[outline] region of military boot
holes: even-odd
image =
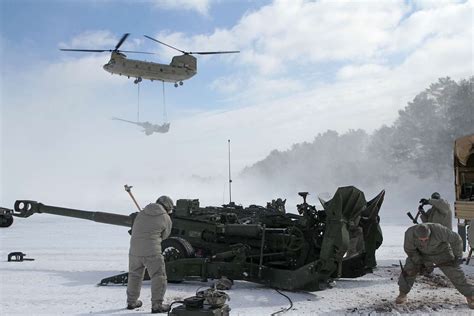
[[[170,309],[170,305],[166,304],[153,304],[151,313],[167,313]]]
[[[128,310],[132,310],[138,308],[142,306],[142,301],[138,300],[136,302],[132,303],[128,303],[127,308]]]
[[[407,302],[407,294],[402,292],[400,292],[395,301],[396,304],[403,304]]]
[[[474,309],[474,296],[466,296],[467,303],[470,309]]]

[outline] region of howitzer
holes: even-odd
[[[221,207],[199,207],[199,200],[179,199],[171,215],[173,225],[170,237],[162,241],[162,250],[165,258],[168,281],[180,282],[189,279],[205,280],[209,278],[218,279],[223,276],[236,280],[245,280],[287,290],[318,290],[326,288],[332,279],[340,277],[355,277],[363,275],[377,264],[366,258],[375,258],[375,251],[381,241],[381,234],[378,213],[384,197],[383,191],[372,200],[367,203],[362,192],[354,187],[343,187],[338,189],[332,200],[325,202],[324,210],[318,210],[305,202],[297,206],[300,215],[289,213],[254,205],[245,208],[234,204],[225,205]],[[15,203],[14,216],[27,217],[35,213],[45,213],[86,219],[104,223],[129,227],[133,225],[134,214],[124,215],[101,212],[94,212],[51,206],[28,200],[20,200]],[[105,279],[101,283],[124,283],[128,277],[124,274]],[[345,256],[351,244],[374,245],[368,248],[352,249],[350,257]],[[356,236],[351,235],[352,227],[359,227],[364,233]],[[352,243],[353,238],[362,238],[360,243]]]

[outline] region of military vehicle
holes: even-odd
[[[245,208],[234,203],[230,203],[221,207],[200,207],[198,199],[179,199],[171,216],[173,224],[171,236],[162,242],[162,250],[165,258],[168,281],[179,282],[190,279],[196,279],[205,281],[209,278],[218,279],[224,276],[233,280],[245,280],[276,288],[288,290],[321,290],[329,286],[331,281],[339,277],[356,277],[364,275],[376,266],[375,251],[381,244],[383,239],[378,214],[384,198],[384,190],[368,203],[361,191],[354,187],[340,187],[330,201],[321,201],[324,209],[320,210],[306,202],[308,192],[299,192],[304,202],[297,205],[298,214],[287,213],[280,199],[266,206],[251,205]],[[136,212],[128,216],[101,212],[93,212],[46,205],[31,200],[17,200],[14,206],[14,215],[20,217],[28,217],[36,213],[45,213],[86,219],[108,224],[132,227]],[[127,283],[127,273],[103,279],[100,284]]]
[[[463,239],[464,245],[466,245],[466,226],[469,225],[468,234],[471,249],[474,247],[474,225],[472,225],[472,221],[474,218],[474,134],[455,139],[454,148],[454,164],[455,186],[455,216],[458,220],[458,231]],[[469,255],[469,257],[472,255],[472,250]]]

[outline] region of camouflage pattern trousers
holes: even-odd
[[[162,304],[164,296],[166,291],[167,279],[165,265],[163,256],[160,253],[159,255],[146,257],[129,255],[129,269],[127,289],[127,303],[135,303],[140,295],[141,287],[145,272],[146,267],[151,280],[151,297],[152,305]]]
[[[450,265],[443,265],[438,267],[445,275],[451,282],[454,286],[462,295],[466,296],[470,296],[474,295],[474,286],[468,283],[464,273],[460,266],[456,264]],[[415,281],[417,275],[421,273],[425,270],[425,266],[422,264],[416,264],[409,258],[407,258],[404,270],[400,275],[398,282],[399,287],[399,291],[406,294],[409,293]]]

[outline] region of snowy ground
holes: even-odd
[[[144,282],[142,293],[143,307],[134,311],[125,310],[125,287],[116,285],[103,287],[95,286],[100,279],[126,270],[129,235],[126,228],[42,214],[38,214],[28,219],[16,219],[12,227],[0,229],[0,315],[60,314],[75,315],[89,314],[104,315],[137,315],[150,313],[150,282]],[[399,273],[398,260],[405,258],[402,247],[403,233],[406,227],[400,226],[383,226],[384,243],[377,253],[379,267],[373,273],[360,278],[338,280],[332,289],[316,292],[283,292],[293,300],[293,308],[282,315],[367,314],[387,313],[392,314],[455,314],[464,315],[473,314],[468,308],[464,299],[437,270],[433,278],[419,278],[409,297],[409,304],[397,307],[393,302],[398,292],[397,279]],[[228,293],[230,298],[231,315],[269,315],[289,306],[289,301],[274,290],[248,282],[238,281]],[[166,296],[167,303],[194,295],[197,289],[212,283],[187,282],[180,284],[169,284]],[[7,254],[14,251],[22,251],[36,261],[7,262]],[[474,265],[464,268],[470,280],[474,283]]]

